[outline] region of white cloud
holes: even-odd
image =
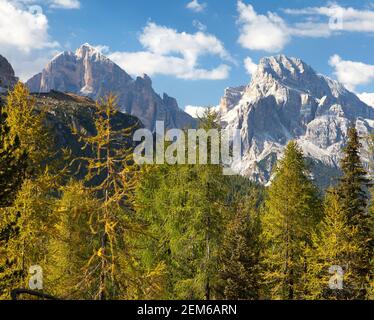
[[[206,107],[187,105],[184,110],[185,112],[194,118],[200,118],[204,116],[204,113],[207,109],[207,107]],[[214,111],[219,112],[220,107],[218,106],[210,108]]]
[[[238,22],[240,26],[240,32],[239,43],[245,48],[253,50],[262,50],[270,52],[276,52],[282,50],[285,45],[290,39],[290,37],[286,23],[279,16],[274,13],[269,12],[267,15],[258,15],[251,4],[247,5],[241,1],[238,1],[237,7],[239,15]]]
[[[15,69],[16,75],[24,81],[41,70],[44,66],[55,53],[59,46],[58,42],[54,41],[49,33],[49,24],[47,16],[44,14],[41,7],[36,4],[41,1],[23,0],[0,0],[0,54],[6,57]]]
[[[350,90],[354,91],[357,86],[367,84],[374,80],[374,65],[365,64],[365,63],[346,60],[343,60],[339,55],[335,55],[330,58],[329,63],[335,69],[334,73],[339,81],[345,85]]]
[[[187,4],[186,7],[187,8],[195,12],[200,12],[204,11],[207,5],[206,3],[199,3],[199,1],[197,0],[193,0]]]
[[[358,10],[351,7],[345,8],[336,4],[331,4],[330,6],[320,7],[312,7],[301,9],[287,9],[283,11],[288,14],[296,15],[317,16],[323,16],[328,18],[326,25],[330,25],[330,34],[336,31],[364,32],[374,32],[374,10]],[[319,25],[317,23],[316,27]]]
[[[357,94],[357,95],[361,100],[362,101],[368,105],[374,107],[374,93],[369,93],[363,92],[365,93]]]
[[[28,10],[24,10],[5,0],[0,0],[0,46],[1,50],[7,51],[8,48],[13,48],[21,51],[28,52],[33,49],[51,48],[57,46],[58,44],[50,39],[48,32],[48,18],[42,13],[38,13],[34,14]]]
[[[298,9],[284,9],[283,12],[289,15],[293,15],[302,19],[293,23],[288,23],[276,13],[269,12],[263,15],[256,12],[252,5],[246,4],[241,0],[239,0],[237,7],[239,16],[237,21],[240,27],[239,43],[245,48],[253,50],[261,50],[269,52],[276,52],[281,51],[288,42],[294,37],[312,37],[317,38],[338,35],[344,32],[363,32],[374,33],[374,10],[358,10],[351,7],[347,8],[334,4],[323,7],[313,7]]]
[[[78,0],[50,0],[50,6],[53,8],[72,9],[79,9],[80,7],[80,1]]]
[[[244,59],[244,65],[246,70],[249,75],[253,75],[256,72],[258,65],[254,63],[252,59],[249,57],[248,57]]]
[[[80,5],[80,0],[6,0],[19,7],[22,7],[28,9],[33,6],[37,5],[41,5],[52,8],[59,9],[79,9],[81,4]]]
[[[141,34],[139,40],[145,50],[140,52],[113,52],[108,56],[130,74],[137,75],[144,73],[150,75],[159,74],[176,76],[177,78],[194,80],[201,79],[208,79],[212,80],[225,79],[228,77],[230,69],[228,65],[222,64],[215,68],[208,70],[200,67],[198,61],[201,56],[210,55],[217,56],[223,60],[232,62],[233,60],[220,41],[214,36],[200,31],[194,34],[190,34],[185,32],[179,32],[173,29],[158,25],[154,23],[148,23]]]
[[[205,32],[207,30],[207,26],[202,23],[201,22],[197,20],[193,20],[193,23],[192,23],[194,27],[198,29],[200,31]]]

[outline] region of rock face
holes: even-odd
[[[227,129],[240,129],[243,148],[243,161],[234,165],[240,173],[262,183],[268,183],[271,177],[271,171],[277,159],[282,156],[285,145],[291,140],[296,140],[303,149],[305,155],[314,162],[313,169],[314,175],[327,177],[326,172],[337,173],[341,156],[341,150],[346,141],[346,133],[350,123],[354,123],[362,137],[373,131],[374,125],[374,109],[364,103],[354,94],[346,89],[340,83],[318,74],[309,66],[301,60],[281,55],[262,59],[249,85],[245,87],[227,89],[221,103],[221,112],[223,125]]]
[[[88,44],[84,44],[75,53],[71,52],[64,52],[59,54],[50,61],[43,71],[30,79],[27,84],[32,92],[40,92],[44,93],[54,90],[84,95],[96,100],[111,92],[118,96],[121,111],[128,113],[137,117],[141,120],[145,127],[154,130],[156,120],[165,121],[165,127],[170,128],[181,128],[195,126],[195,120],[178,107],[176,100],[164,94],[162,98],[153,90],[151,79],[146,75],[133,79],[123,70],[117,65]]]
[[[13,69],[11,65],[7,60],[7,59],[0,55],[0,92],[4,92],[10,88],[11,88],[16,84],[18,80],[19,79],[15,77],[15,74]]]

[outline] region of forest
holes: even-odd
[[[240,176],[224,176],[221,165],[136,165],[133,160],[133,148],[129,143],[135,125],[120,129],[112,120],[117,113],[116,96],[110,95],[95,104],[94,135],[72,129],[86,153],[78,155],[67,147],[57,150],[46,120],[48,111],[36,107],[35,100],[24,84],[18,83],[8,95],[0,111],[0,299],[10,299],[12,290],[29,287],[30,267],[38,265],[43,269],[43,292],[60,299],[75,300],[363,300],[374,299],[374,243],[373,162],[368,168],[361,160],[362,145],[369,145],[370,160],[374,160],[374,136],[361,137],[353,125],[349,128],[341,162],[341,175],[336,177],[336,183],[325,190],[318,188],[310,172],[310,167],[297,143],[290,141],[281,160],[276,165],[271,183],[265,187]],[[217,113],[209,111],[198,121],[201,129],[221,128]]]

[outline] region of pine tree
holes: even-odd
[[[361,248],[358,236],[358,229],[348,223],[348,219],[340,203],[340,196],[336,190],[331,190],[327,193],[324,206],[325,216],[318,229],[313,236],[313,247],[308,249],[307,279],[308,297],[312,299],[325,299],[332,300],[353,299],[359,285],[359,277],[356,273],[357,263],[356,257],[360,254]],[[334,276],[340,277],[335,279],[336,283],[332,280]],[[341,272],[337,275],[334,275],[335,272]],[[337,286],[331,287],[331,284]],[[341,288],[339,282],[339,281],[341,281]]]
[[[225,299],[232,300],[243,300],[258,299],[260,295],[260,285],[262,281],[260,269],[260,233],[261,229],[258,208],[258,195],[252,190],[253,194],[241,199],[245,203],[239,205],[235,217],[228,223],[220,255],[220,279],[222,280],[223,292]]]
[[[370,186],[370,181],[361,161],[360,156],[360,149],[362,146],[357,130],[352,126],[348,131],[348,141],[344,151],[344,156],[341,162],[341,167],[343,174],[339,184],[338,190],[341,197],[341,205],[350,225],[358,228],[358,237],[362,247],[363,248],[359,256],[356,257],[359,262],[356,272],[360,275],[361,279],[360,289],[356,297],[360,299],[365,299],[371,268],[370,263],[373,257],[373,246],[371,226],[371,218],[368,212],[368,189]]]
[[[265,246],[263,254],[263,262],[265,266],[264,277],[264,284],[270,298],[279,299],[302,299],[305,294],[305,284],[303,280],[306,268],[305,250],[311,243],[311,234],[321,217],[320,203],[317,190],[309,177],[302,152],[295,142],[290,142],[286,147],[284,156],[277,165],[274,177],[268,191],[265,207],[265,213],[263,219],[263,239]]]

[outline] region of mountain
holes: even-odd
[[[15,73],[11,65],[6,58],[0,55],[0,92],[4,92],[8,89],[13,87],[17,82],[18,80],[19,79],[15,77]]]
[[[240,129],[243,146],[243,161],[232,165],[242,174],[262,183],[270,182],[272,170],[277,159],[281,158],[285,145],[291,140],[296,140],[312,164],[312,171],[321,184],[331,183],[330,178],[339,172],[339,161],[341,157],[341,151],[346,141],[346,133],[350,123],[354,123],[362,138],[374,130],[374,109],[363,102],[354,94],[346,89],[343,85],[327,77],[318,74],[302,60],[279,55],[262,59],[249,85],[241,87],[226,89],[225,94],[221,101],[220,109],[223,125],[226,130],[233,129]]]
[[[35,94],[37,109],[42,109],[46,111],[46,120],[45,125],[51,135],[53,143],[52,148],[55,152],[57,158],[61,157],[64,149],[71,151],[72,158],[91,157],[93,152],[88,148],[84,148],[84,143],[79,139],[79,135],[74,134],[73,130],[85,136],[93,136],[96,132],[94,121],[96,116],[95,103],[92,99],[73,94],[69,94],[53,91],[47,93]],[[137,129],[141,128],[141,124],[138,118],[121,112],[117,112],[111,121],[114,128],[119,130],[123,129],[132,128],[133,133]],[[136,145],[130,137],[123,141],[123,148],[135,147]],[[84,167],[77,171],[80,163],[78,160],[75,169],[71,170],[81,178],[84,171]],[[0,95],[0,107],[6,103],[6,95]]]
[[[83,44],[75,53],[71,52],[63,52],[53,58],[41,72],[26,82],[31,92],[47,92],[54,90],[64,92],[68,92],[89,97],[96,100],[110,92],[115,93],[118,97],[121,111],[128,113],[137,117],[141,120],[145,127],[154,130],[156,120],[161,120],[165,122],[165,127],[170,128],[176,128],[193,127],[196,125],[195,120],[178,107],[177,101],[173,98],[165,94],[161,97],[153,91],[151,79],[146,75],[136,78],[135,80],[117,65],[94,48],[87,44]]]

